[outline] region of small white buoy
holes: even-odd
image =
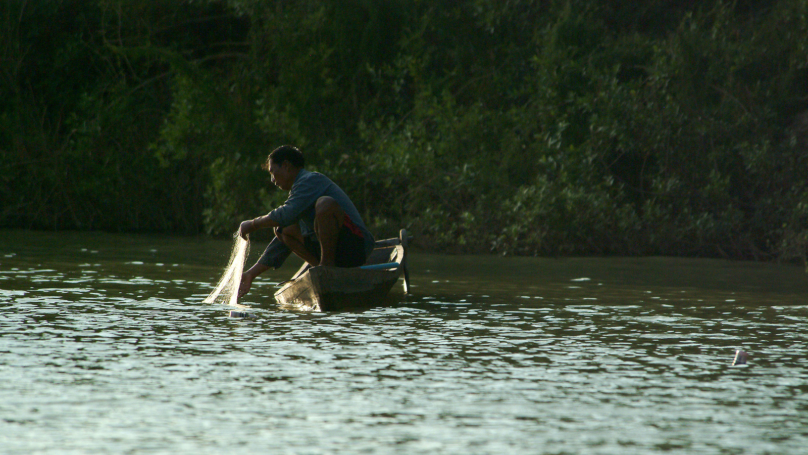
[[[254,318],[258,317],[254,314],[251,314],[251,313],[232,310],[229,315],[230,317],[235,318]]]
[[[732,363],[732,366],[742,365],[746,365],[747,363],[748,354],[745,352],[741,350],[736,350],[735,358],[734,359]]]

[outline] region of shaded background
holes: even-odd
[[[342,0],[338,1],[8,0],[0,7],[0,227],[230,235],[240,221],[268,211],[286,198],[258,167],[272,148],[289,142],[302,148],[312,169],[326,173],[349,193],[378,238],[392,236],[403,226],[417,235],[419,246],[442,252],[542,255],[603,254],[696,256],[805,261],[808,239],[808,1],[577,0],[469,1]]]

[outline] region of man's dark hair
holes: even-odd
[[[277,148],[270,153],[264,167],[268,169],[271,161],[278,165],[282,165],[285,161],[289,161],[294,166],[300,168],[304,167],[305,161],[303,154],[298,148],[290,145],[284,145]]]

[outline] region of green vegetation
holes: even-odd
[[[537,255],[596,254],[706,256],[764,259],[805,260],[808,243],[808,2],[801,0],[757,1],[627,0],[473,0],[461,1],[383,0],[294,1],[234,0],[10,0],[0,5],[0,226],[11,227],[230,234],[241,220],[265,212],[283,200],[259,166],[271,149],[286,142],[300,146],[314,169],[328,174],[354,198],[372,228],[383,238],[406,226],[424,247],[439,251]]]

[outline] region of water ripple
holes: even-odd
[[[575,270],[542,283],[524,280],[480,287],[472,273],[434,277],[422,274],[415,294],[390,307],[352,313],[296,313],[247,302],[257,320],[227,318],[229,307],[201,304],[217,274],[216,267],[184,266],[184,256],[153,258],[151,249],[133,251],[125,261],[115,261],[102,243],[95,254],[73,245],[71,252],[85,257],[53,268],[23,254],[4,255],[0,277],[0,436],[4,453],[165,452],[218,453],[234,449],[246,453],[628,453],[801,453],[808,442],[808,378],[808,308],[792,293],[755,293],[750,290],[632,285]],[[270,294],[277,277],[271,276],[252,292],[253,302]],[[736,348],[751,353],[749,366],[729,366]]]

